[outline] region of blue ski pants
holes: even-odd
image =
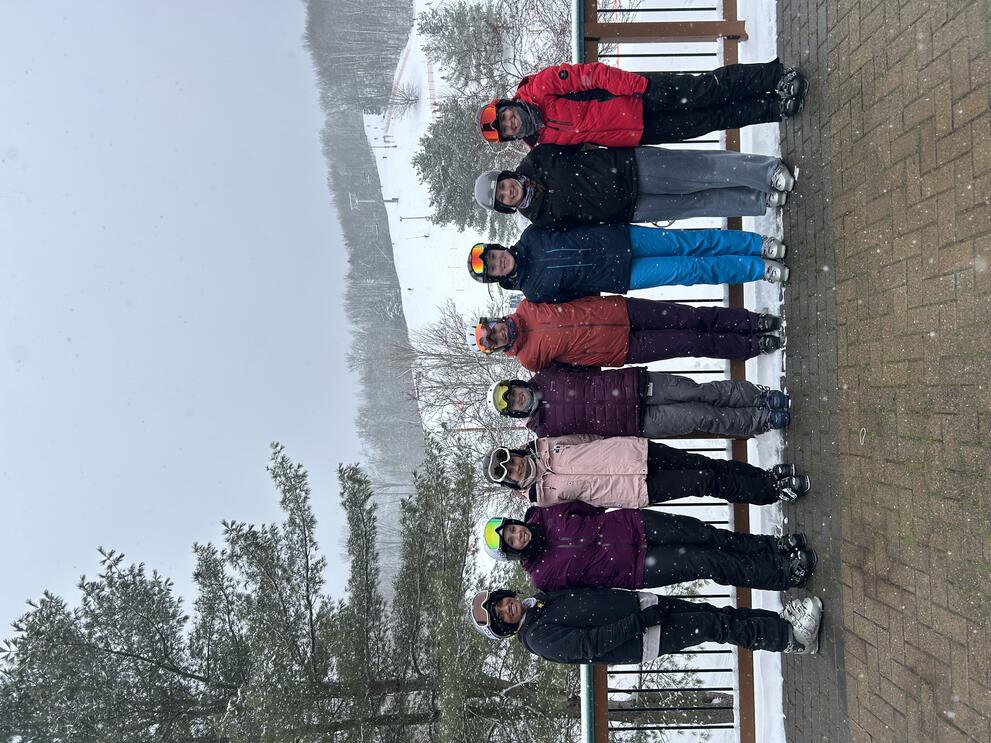
[[[630,284],[630,290],[670,285],[725,284],[742,283],[762,279],[766,266],[761,256],[762,236],[751,232],[718,229],[674,230],[636,226],[630,226],[630,232],[633,257]]]

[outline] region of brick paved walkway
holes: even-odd
[[[799,191],[784,213],[795,278],[786,293],[785,311],[789,330],[787,382],[798,418],[788,435],[789,456],[813,474],[816,494],[787,510],[789,521],[810,533],[823,561],[811,588],[825,598],[828,615],[821,658],[787,658],[784,668],[789,741],[991,742],[991,494],[991,119],[990,108],[989,2],[942,0],[781,0],[778,11],[781,58],[799,62],[813,80],[810,102],[796,124],[783,126],[783,152],[803,168]]]

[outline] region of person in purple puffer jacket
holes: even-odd
[[[697,519],[645,509],[619,509],[610,511],[578,501],[547,507],[530,507],[521,521],[501,516],[490,518],[483,527],[483,545],[488,555],[498,561],[517,560],[539,590],[550,591],[577,588],[652,588],[705,578],[724,585],[772,590],[804,586],[813,573],[817,560],[815,551],[808,549],[804,534],[790,534],[779,537],[741,533],[715,528]]]

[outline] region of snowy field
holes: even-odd
[[[418,141],[429,125],[433,102],[445,94],[445,84],[422,51],[415,29],[396,69],[395,83],[413,84],[420,92],[419,103],[400,119],[390,114],[366,117],[366,132],[375,153],[388,211],[406,319],[411,331],[435,320],[437,306],[451,298],[465,312],[483,308],[489,299],[487,288],[470,280],[465,270],[466,251],[480,236],[433,224],[423,218],[430,214],[427,189],[417,181],[411,162]],[[757,651],[755,657],[758,738],[765,743],[784,743],[780,655]],[[749,39],[740,46],[740,62],[768,61],[776,56],[775,4],[769,0],[746,0],[740,4],[740,15],[746,22]],[[681,371],[701,381],[717,378],[714,373],[727,372],[726,362],[702,359],[682,359],[652,364],[652,368]],[[761,125],[742,130],[742,151],[774,155],[780,152],[777,125]],[[749,380],[775,387],[780,386],[785,354],[778,353],[751,360],[746,367]],[[640,296],[676,300],[723,300],[725,287],[670,287],[635,293]],[[774,432],[754,438],[749,445],[750,461],[763,467],[781,461],[782,437]],[[781,302],[781,287],[760,282],[746,286],[747,308],[778,313]],[[751,531],[762,533],[781,533],[784,526],[780,506],[751,508]],[[782,237],[780,214],[744,219],[744,229]],[[777,610],[781,608],[780,593],[754,590],[753,606]],[[731,511],[724,506],[691,509],[691,515],[711,520],[731,519]],[[690,220],[674,226],[720,226],[719,220]],[[736,738],[714,730],[709,741],[728,741]],[[713,442],[678,441],[677,446],[713,446]],[[698,735],[683,733],[668,740],[699,741]],[[622,67],[636,71],[639,60],[619,60]],[[791,251],[802,250],[800,245],[789,245]]]

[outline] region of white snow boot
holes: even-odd
[[[784,206],[787,200],[787,193],[783,191],[774,190],[766,194],[766,203],[768,207],[780,207]]]
[[[779,261],[785,257],[787,250],[786,245],[778,238],[770,236],[765,236],[762,240],[761,254],[763,258]]]
[[[808,598],[792,600],[786,604],[780,615],[784,619],[791,625],[791,637],[788,647],[784,652],[807,654],[818,654],[823,610],[823,603],[817,596]]]
[[[787,192],[793,190],[796,179],[786,165],[782,162],[777,165],[771,176],[770,184],[775,190]]]
[[[765,269],[764,280],[773,283],[783,283],[787,282],[791,271],[783,264],[776,261],[768,260],[764,260]]]

